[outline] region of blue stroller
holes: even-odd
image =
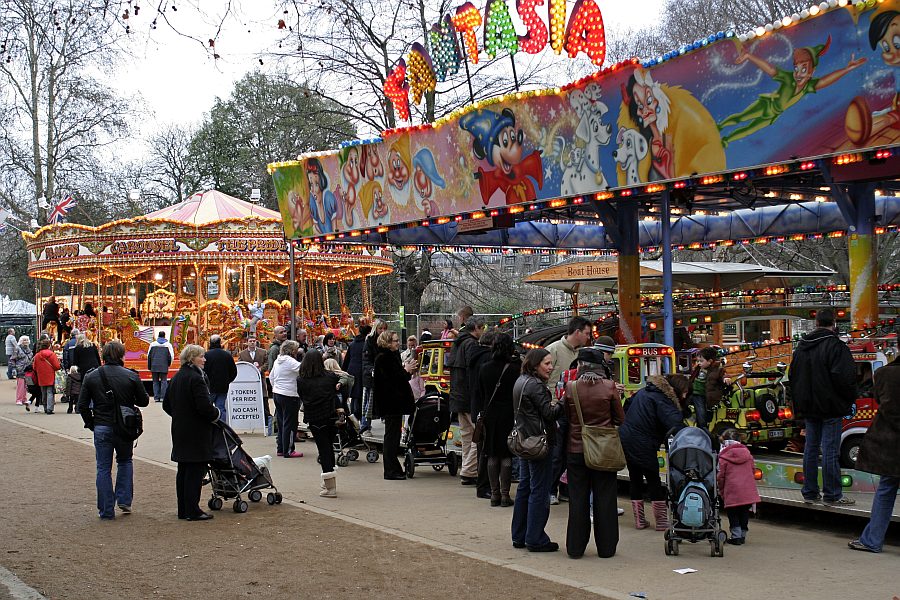
[[[720,500],[718,494],[716,477],[718,462],[717,454],[714,450],[710,434],[705,430],[694,427],[688,427],[678,431],[668,439],[667,448],[668,473],[667,479],[670,526],[665,533],[665,555],[679,555],[679,542],[686,541],[693,543],[706,540],[710,541],[710,557],[723,557],[726,533],[721,530],[719,511]]]

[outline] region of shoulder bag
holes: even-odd
[[[476,444],[480,444],[483,440],[484,434],[484,429],[483,414],[487,411],[501,384],[503,377],[509,366],[509,362],[503,366],[501,374],[490,398],[485,406],[483,411],[478,414],[474,429],[472,441]]]
[[[624,453],[619,436],[618,429],[614,426],[605,426],[585,425],[577,391],[577,381],[573,381],[571,387],[573,400],[581,428],[581,433],[583,448],[584,460],[587,467],[598,471],[617,472],[625,468],[626,464]]]
[[[546,430],[543,425],[543,419],[541,419],[541,427],[542,433],[539,435],[526,437],[521,434],[519,430],[517,421],[521,408],[525,386],[524,384],[519,395],[519,400],[514,417],[514,425],[507,439],[507,445],[511,453],[520,458],[528,460],[539,460],[543,459],[548,455],[549,449]]]
[[[138,439],[143,432],[143,420],[141,411],[135,406],[122,405],[115,394],[110,385],[105,372],[105,367],[100,367],[98,370],[103,386],[105,396],[112,403],[115,408],[114,413],[114,431],[122,438],[129,441],[134,441]]]

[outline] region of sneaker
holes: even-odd
[[[551,494],[550,499],[550,505],[558,505],[561,503],[556,495]]]
[[[625,514],[625,510],[617,507],[617,516],[622,516]]]
[[[27,402],[23,404],[25,405],[24,406],[26,411],[29,412],[31,411],[30,405],[31,404]]]
[[[728,539],[725,542],[731,545],[743,545],[745,542],[745,538],[740,538],[732,537]]]
[[[843,496],[842,497],[834,500],[824,500],[823,503],[828,506],[834,506],[841,507],[852,506],[856,504],[856,502],[854,499]]]
[[[819,493],[818,495],[812,498],[803,497],[803,502],[806,504],[814,504],[818,503],[822,501],[822,497]]]
[[[848,542],[848,547],[854,550],[875,553],[880,553],[882,550],[875,549],[865,545],[858,539]]]
[[[131,514],[132,510],[130,505],[121,505],[121,504],[117,506],[121,512],[125,514]]]

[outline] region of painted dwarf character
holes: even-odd
[[[438,172],[434,157],[430,149],[424,148],[418,151],[413,159],[413,182],[416,193],[416,205],[429,217],[434,217],[438,212],[437,206],[432,198],[434,191],[434,185],[444,190],[446,183]]]

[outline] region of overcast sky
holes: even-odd
[[[126,94],[140,93],[149,109],[156,115],[155,123],[190,123],[199,121],[217,97],[228,97],[234,82],[248,72],[260,67],[258,55],[276,44],[279,32],[275,26],[280,15],[269,0],[251,0],[240,7],[241,12],[226,20],[225,26],[216,43],[216,50],[222,57],[215,61],[197,41],[178,35],[172,28],[161,24],[152,34],[151,39],[145,41],[146,22],[145,13],[139,15],[140,19],[132,19],[136,31],[134,51],[136,57],[115,74],[112,83]],[[607,29],[618,30],[640,27],[658,22],[663,0],[636,0],[622,1],[598,0]],[[212,37],[218,25],[216,15],[210,13],[210,6],[225,3],[218,0],[200,5],[208,15],[202,18],[183,5],[177,16],[170,13],[173,26],[202,40]],[[155,122],[141,128],[144,135],[154,128]],[[514,12],[514,2],[507,0],[510,9]],[[476,6],[482,7],[483,1],[475,0]],[[569,10],[573,3],[569,0]]]

